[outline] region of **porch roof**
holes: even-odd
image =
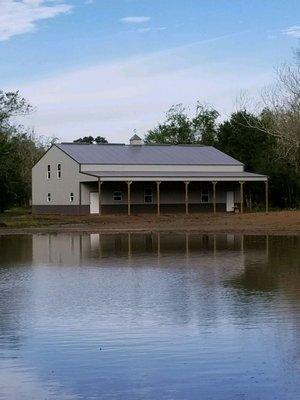
[[[267,181],[268,177],[265,175],[256,174],[242,171],[240,172],[193,172],[183,172],[177,171],[163,172],[157,171],[153,172],[147,171],[87,171],[81,173],[95,177],[96,177],[102,181]]]

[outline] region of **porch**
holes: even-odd
[[[163,213],[183,213],[188,214],[194,212],[232,212],[237,211],[242,213],[244,209],[244,186],[246,182],[261,181],[265,184],[265,200],[266,212],[268,212],[268,180],[266,176],[243,172],[238,174],[226,173],[216,176],[200,173],[192,173],[181,176],[170,173],[156,174],[156,176],[136,172],[132,174],[120,172],[116,174],[99,172],[86,173],[98,179],[96,181],[80,183],[81,200],[84,198],[84,203],[89,205],[89,213],[94,214],[103,214],[118,213],[130,215],[137,213],[155,213],[159,215]]]

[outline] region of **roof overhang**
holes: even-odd
[[[82,173],[97,178],[101,181],[173,181],[247,181],[267,181],[268,177],[265,175],[256,174],[247,172],[214,172],[216,173],[208,172],[167,172],[131,171],[133,172],[127,171],[87,171]]]

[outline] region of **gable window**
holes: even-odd
[[[47,193],[47,202],[51,202],[51,193]]]
[[[57,164],[57,178],[60,179],[61,179],[61,164],[59,164],[61,163]]]
[[[144,202],[147,203],[153,203],[153,192],[152,188],[145,188],[144,191]]]
[[[209,192],[208,188],[203,188],[201,192],[201,203],[208,203],[209,201]]]
[[[70,201],[71,203],[74,202],[74,194],[72,191],[70,194]]]
[[[51,176],[51,167],[49,164],[47,167],[47,179],[49,180]]]
[[[122,201],[123,197],[122,192],[120,191],[114,191],[113,194],[113,200],[116,201]]]

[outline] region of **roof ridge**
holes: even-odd
[[[71,142],[61,142],[59,143],[54,143],[57,145],[74,145],[95,146],[100,145],[98,146],[117,145],[125,146],[125,143],[94,143],[78,142],[79,143]]]
[[[157,146],[162,146],[167,147],[165,146],[180,147],[197,147],[208,148],[212,148],[217,149],[215,148],[217,147],[200,144],[179,144],[159,143],[143,143],[142,147],[143,146],[147,146],[148,147],[152,146],[159,147]],[[114,146],[118,145],[123,146],[132,146],[131,144],[121,143],[96,143],[76,142],[58,142],[53,144],[58,145],[77,145],[82,146],[80,145],[89,146],[94,146],[98,145],[103,146],[113,145]]]

